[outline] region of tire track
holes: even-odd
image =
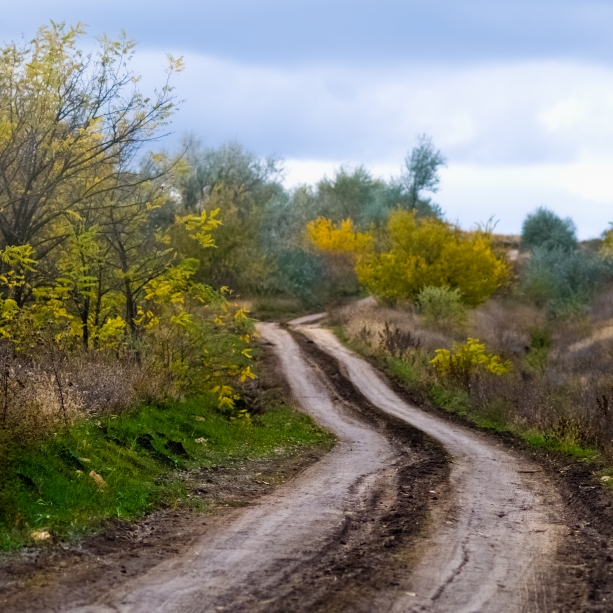
[[[260,335],[273,346],[295,398],[316,421],[336,434],[340,443],[319,462],[300,477],[261,499],[259,505],[240,512],[221,531],[200,540],[183,556],[165,562],[94,603],[70,610],[81,613],[205,613],[216,611],[243,611],[298,610],[306,603],[278,605],[288,593],[284,586],[291,584],[290,578],[304,565],[316,560],[322,551],[341,534],[347,519],[346,513],[362,506],[374,494],[384,496],[386,490],[379,485],[388,481],[395,455],[389,442],[381,435],[346,412],[342,404],[332,400],[325,385],[305,360],[298,346],[288,332],[273,324],[259,324]]]

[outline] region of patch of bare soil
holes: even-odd
[[[537,450],[531,447],[524,441],[509,433],[497,433],[480,427],[457,415],[448,413],[436,407],[419,392],[408,390],[398,381],[390,380],[396,393],[411,403],[448,420],[487,433],[505,446],[529,457],[542,468],[543,475],[552,481],[560,493],[564,506],[564,523],[569,529],[568,536],[563,539],[558,549],[552,578],[553,613],[573,613],[613,611],[613,494],[598,481],[597,474],[605,466],[597,462],[587,463],[561,454]]]

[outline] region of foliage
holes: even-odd
[[[169,56],[168,78],[152,97],[144,96],[135,85],[140,78],[128,66],[134,50],[134,42],[123,37],[116,42],[102,36],[95,52],[87,55],[77,46],[84,30],[80,23],[72,29],[52,22],[51,27],[42,27],[32,42],[20,44],[10,43],[0,49],[0,176],[4,177],[0,197],[0,247],[31,245],[40,260],[66,240],[67,234],[62,229],[62,222],[70,215],[83,213],[96,200],[109,195],[118,183],[135,186],[143,179],[127,170],[139,149],[152,139],[169,118],[174,108],[174,96],[170,78],[182,69],[182,62]],[[18,302],[22,301],[22,292],[17,292]]]
[[[570,251],[576,249],[577,245],[576,228],[571,218],[562,219],[550,210],[541,207],[527,216],[522,225],[521,246],[524,250],[539,248]]]
[[[541,373],[545,371],[548,359],[553,343],[551,332],[546,328],[537,328],[530,329],[529,334],[530,343],[528,355],[526,357],[526,364],[534,371]]]
[[[419,339],[416,339],[410,331],[404,332],[397,327],[392,329],[386,320],[383,330],[379,334],[379,349],[393,358],[403,359],[409,350],[414,349],[418,349],[420,345]]]
[[[461,326],[466,322],[467,316],[466,309],[462,301],[460,290],[457,288],[453,290],[446,286],[440,287],[426,286],[419,293],[416,301],[426,324],[435,327],[440,327],[444,328],[448,326],[452,328]]]
[[[469,338],[464,345],[456,345],[452,351],[445,349],[438,349],[435,356],[431,361],[435,369],[443,379],[449,379],[469,389],[471,383],[474,378],[485,372],[498,376],[504,375],[510,372],[512,364],[508,361],[502,361],[500,357],[494,354],[485,353],[485,345],[480,343],[477,339]]]
[[[351,219],[342,220],[339,224],[335,224],[329,219],[319,217],[307,225],[308,234],[311,241],[319,250],[334,253],[358,253],[368,248],[372,243],[372,237],[368,234],[357,232],[354,229]]]
[[[611,228],[603,233],[603,240],[600,251],[602,256],[607,257],[613,255],[613,228]]]
[[[551,248],[539,247],[534,250],[521,275],[520,290],[539,307],[545,308],[551,318],[582,314],[586,305],[598,289],[611,278],[613,271],[610,261],[596,254],[577,249],[570,251],[562,247]]]
[[[437,192],[440,184],[439,169],[446,166],[446,159],[441,151],[435,149],[432,139],[423,133],[418,139],[417,144],[405,159],[405,166],[401,181],[406,190],[411,205],[408,210],[417,209],[421,205],[428,205],[432,206],[429,200],[423,200],[420,196],[422,191]]]
[[[400,210],[391,215],[388,224],[388,239],[392,249],[378,253],[374,250],[366,251],[357,258],[356,270],[359,279],[372,294],[382,301],[391,304],[403,300],[414,301],[424,287],[447,287],[460,292],[464,303],[470,306],[474,306],[484,301],[507,280],[509,272],[508,264],[496,256],[492,250],[490,235],[480,231],[465,233],[451,225],[435,218],[418,219],[415,214]]]
[[[164,372],[178,396],[214,391],[220,408],[236,418],[237,385],[254,376],[249,365],[253,326],[245,311],[231,306],[225,286],[214,290],[208,279],[197,278],[200,263],[186,253],[191,249],[203,254],[218,249],[211,232],[220,233],[219,206],[180,210],[175,206],[176,190],[166,188],[186,175],[185,163],[151,152],[138,165],[134,159],[170,119],[175,104],[171,77],[182,70],[182,62],[170,57],[166,80],[151,98],[138,90],[139,77],[129,67],[135,44],[124,37],[117,41],[99,38],[97,50],[88,55],[78,47],[83,28],[52,24],[41,29],[31,43],[5,45],[0,51],[0,173],[3,183],[0,193],[0,334],[15,349],[15,366],[31,361],[33,366],[53,376],[66,418],[61,368],[71,354],[83,350],[135,360],[155,375]],[[226,197],[222,184],[207,201],[208,206]],[[37,363],[41,348],[54,359]],[[231,186],[240,201],[245,185]],[[230,209],[227,223],[232,227],[233,220]]]

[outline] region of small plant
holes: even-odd
[[[472,381],[484,373],[488,373],[497,376],[501,376],[510,372],[512,364],[508,361],[502,361],[500,357],[494,354],[486,354],[485,345],[480,343],[477,339],[469,338],[465,344],[455,346],[452,352],[446,349],[438,349],[434,358],[431,363],[442,378],[452,381],[466,389],[470,389]]]
[[[529,331],[530,342],[529,351],[526,357],[526,363],[534,370],[541,372],[545,370],[552,344],[551,332],[546,328],[534,328]]]
[[[365,325],[360,331],[357,336],[359,341],[364,345],[368,345],[370,342],[372,335],[372,330]]]
[[[448,327],[452,328],[462,326],[466,321],[467,314],[465,306],[462,302],[461,293],[458,288],[452,289],[448,286],[439,287],[427,286],[422,289],[417,297],[417,301],[421,313],[426,324],[432,327],[444,328]]]
[[[414,337],[410,331],[403,332],[397,327],[392,329],[386,320],[383,331],[379,333],[380,340],[379,349],[383,352],[395,358],[402,359],[410,349],[418,349],[420,345],[420,341]]]

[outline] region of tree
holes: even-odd
[[[434,193],[438,192],[440,181],[439,170],[446,165],[447,161],[441,151],[435,148],[431,137],[424,134],[418,137],[417,144],[405,159],[405,167],[401,177],[401,183],[407,196],[410,207],[416,209],[432,207],[435,214],[439,214],[440,210],[427,199],[421,199],[421,192],[426,191]]]
[[[64,232],[63,218],[70,213],[81,214],[98,195],[114,191],[117,184],[138,183],[144,178],[129,170],[143,145],[154,140],[169,118],[175,105],[171,76],[182,69],[181,61],[170,57],[166,81],[152,98],[145,97],[137,88],[138,77],[129,67],[135,44],[123,36],[117,42],[101,36],[96,53],[85,55],[77,46],[78,38],[85,33],[81,24],[71,28],[52,22],[51,26],[41,28],[34,40],[20,46],[12,42],[0,49],[0,247],[30,245],[35,251],[37,259],[42,260],[71,235]],[[20,288],[15,295],[20,303],[27,299]]]
[[[567,251],[575,250],[578,244],[575,224],[570,217],[562,219],[553,212],[542,207],[525,217],[522,227],[521,244],[522,249],[527,250],[539,247],[547,249],[561,249]]]

